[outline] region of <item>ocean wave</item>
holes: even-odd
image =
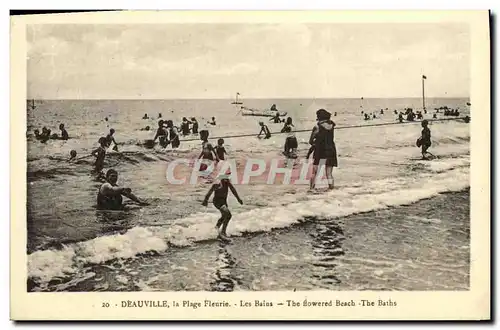
[[[274,229],[285,228],[302,222],[320,218],[326,218],[332,221],[336,218],[403,205],[407,205],[445,192],[462,190],[469,187],[469,165],[461,159],[446,171],[441,164],[431,166],[434,171],[421,173],[416,176],[409,177],[405,176],[357,183],[321,194],[309,194],[305,192],[296,194],[298,202],[287,201],[280,206],[256,208],[234,215],[228,227],[228,234],[232,236],[241,236],[247,233],[267,232]],[[61,249],[38,250],[28,256],[28,275],[30,280],[45,284],[55,278],[64,278],[79,271],[84,265],[104,263],[111,260],[133,258],[150,251],[162,252],[168,249],[169,245],[181,247],[204,241],[216,239],[217,233],[214,226],[220,215],[213,213],[204,213],[200,212],[173,221],[163,226],[150,226],[146,225],[134,227],[123,233],[108,235],[77,243],[68,244]]]

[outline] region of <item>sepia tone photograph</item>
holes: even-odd
[[[475,105],[485,101],[472,97],[473,31],[468,21],[363,22],[262,19],[254,21],[118,22],[34,22],[25,24],[26,51],[25,112],[26,165],[25,242],[27,293],[68,292],[254,292],[431,291],[467,292],[471,290],[471,125],[489,110]],[[277,306],[271,299],[251,299],[252,307]],[[397,307],[396,299],[376,299],[376,306]],[[348,299],[339,303],[350,307]]]

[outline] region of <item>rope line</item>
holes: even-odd
[[[384,126],[397,125],[412,124],[421,123],[421,121],[408,121],[406,122],[398,122],[384,123],[374,124],[356,125],[335,127],[335,130],[347,129],[354,128],[375,127]],[[210,139],[229,138],[250,137],[254,137],[257,135],[254,133],[252,134],[246,134],[234,135],[222,136],[210,137]],[[426,120],[429,122],[449,121],[454,120],[462,120],[466,118],[471,118],[469,117],[460,117],[456,118],[432,119]],[[283,134],[298,133],[307,132],[311,132],[311,129],[305,129],[303,130],[297,130],[289,132],[276,132],[270,134],[272,135]],[[179,140],[182,142],[199,141],[199,138],[192,138],[190,139]]]

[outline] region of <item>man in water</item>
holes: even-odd
[[[423,161],[429,159],[425,156],[429,153],[427,151],[431,144],[431,132],[429,128],[428,127],[428,122],[427,120],[423,120],[421,124],[423,128],[423,129],[421,133],[420,142],[422,150],[422,157]]]
[[[212,121],[210,122],[207,123],[214,126],[216,125],[216,122],[215,117],[212,117]]]
[[[202,159],[206,160],[211,161],[213,162],[214,160],[219,161],[219,159],[215,150],[208,140],[209,134],[208,130],[204,130],[200,131],[200,138],[202,141],[202,150],[198,158],[198,159]],[[208,167],[208,166],[209,165],[201,163],[200,166],[199,170],[201,171],[205,171]]]
[[[221,217],[218,221],[216,225],[218,232],[218,236],[220,239],[228,241],[229,239],[227,236],[226,230],[229,222],[232,216],[227,204],[228,190],[230,189],[233,194],[241,205],[243,203],[236,190],[232,184],[229,179],[229,174],[219,175],[220,182],[213,185],[205,197],[204,201],[202,203],[203,207],[208,205],[208,201],[212,193],[214,193],[213,204],[221,213]]]
[[[334,188],[334,182],[332,173],[333,167],[337,167],[338,165],[336,148],[334,140],[334,131],[335,123],[330,120],[331,114],[324,109],[320,109],[316,112],[318,124],[313,129],[309,141],[310,145],[314,145],[314,154],[313,171],[310,182],[310,188],[312,191],[315,187],[316,176],[319,164],[326,166],[326,174],[328,182],[328,187],[330,190]]]
[[[146,202],[141,200],[136,196],[132,193],[130,188],[122,188],[117,186],[118,175],[117,171],[113,169],[109,169],[106,174],[106,182],[102,184],[98,191],[97,200],[97,205],[99,209],[110,210],[123,210],[125,207],[122,196],[127,197],[140,205],[150,205]]]
[[[59,128],[61,131],[61,139],[64,140],[68,140],[69,138],[68,132],[66,130],[64,126],[65,125],[61,123],[59,126]]]
[[[261,129],[258,135],[258,138],[260,138],[261,134],[264,133],[265,135],[264,139],[269,139],[271,136],[271,134],[267,126],[261,121],[259,124],[261,127]]]
[[[97,174],[98,176],[102,176],[102,171],[104,167],[104,161],[105,159],[107,146],[105,137],[101,137],[98,141],[100,145],[100,146],[91,153],[92,156],[96,157],[96,160],[95,160],[93,173]]]
[[[118,147],[116,142],[113,136],[113,135],[115,132],[115,131],[112,127],[109,132],[109,134],[107,134],[105,138],[106,140],[106,145],[108,149],[110,147],[113,142],[114,144],[113,150],[118,151]]]

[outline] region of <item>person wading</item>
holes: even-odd
[[[333,171],[333,167],[337,167],[338,165],[336,148],[334,140],[334,131],[335,123],[331,119],[331,114],[324,109],[321,109],[316,112],[318,124],[312,130],[309,143],[314,146],[313,167],[313,173],[310,182],[310,188],[312,191],[315,187],[316,176],[319,166],[325,166],[329,189],[334,189]]]

